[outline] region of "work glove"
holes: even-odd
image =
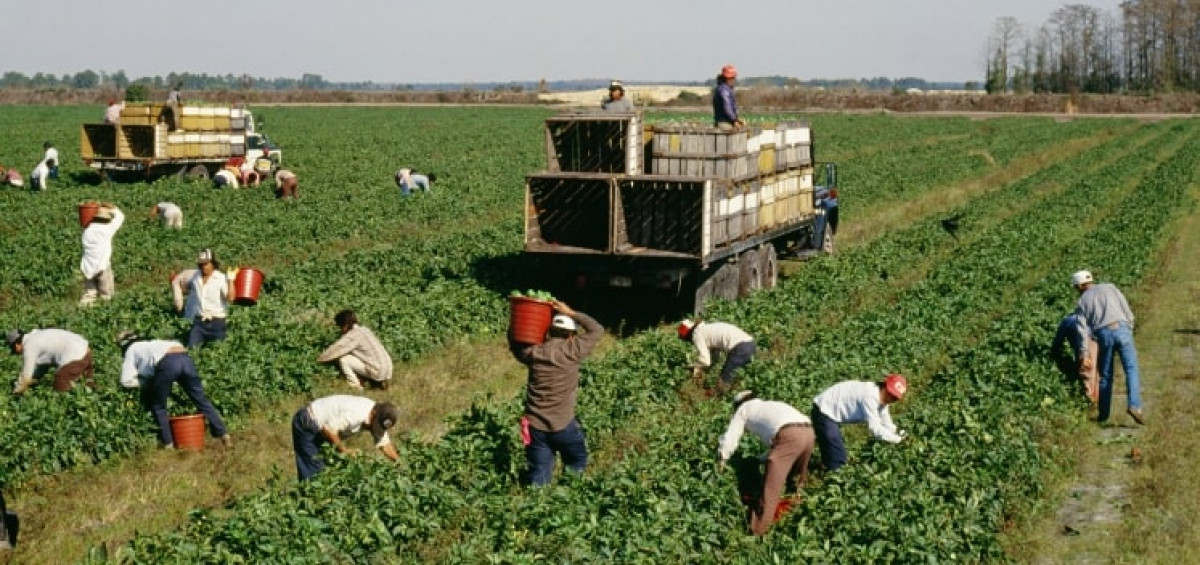
[[[236,267],[232,267],[226,270],[226,274],[229,279],[232,280],[236,279],[236,277],[240,269]]]

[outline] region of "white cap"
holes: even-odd
[[[1085,284],[1093,282],[1093,274],[1086,270],[1081,270],[1071,275],[1071,285],[1076,287]]]
[[[571,317],[560,314],[553,317],[551,326],[554,328],[570,331],[577,331],[577,324]]]

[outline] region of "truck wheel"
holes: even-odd
[[[204,165],[198,164],[189,169],[187,173],[187,178],[194,179],[209,180],[210,177],[208,169]]]
[[[738,264],[740,268],[737,298],[743,298],[762,288],[762,274],[761,265],[758,254],[755,250],[746,250],[739,258]]]
[[[713,282],[713,295],[720,298],[728,300],[736,300],[739,295],[739,266],[732,262],[726,261],[714,275]]]
[[[777,255],[776,250],[773,244],[768,243],[759,248],[760,257],[761,285],[762,289],[772,289],[777,286],[778,278],[778,272]]]

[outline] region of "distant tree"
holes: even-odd
[[[97,87],[100,82],[100,76],[95,72],[89,69],[75,74],[71,81],[71,85],[77,89],[91,89]]]
[[[150,96],[150,88],[144,83],[135,83],[129,85],[125,90],[125,102],[143,102],[149,100]]]

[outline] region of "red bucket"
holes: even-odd
[[[259,294],[264,277],[262,272],[252,268],[240,268],[234,280],[234,303],[244,305],[254,305],[257,303]]]
[[[86,228],[97,214],[100,205],[96,202],[85,202],[78,204],[78,219],[81,227]]]
[[[550,327],[554,311],[553,306],[550,302],[519,296],[509,296],[510,306],[510,327],[513,340],[519,343],[530,344],[540,344],[544,342],[545,336]]]
[[[206,422],[203,414],[190,414],[192,415],[176,416],[170,418],[170,427],[176,449],[199,451],[203,450],[205,441],[205,434]]]

